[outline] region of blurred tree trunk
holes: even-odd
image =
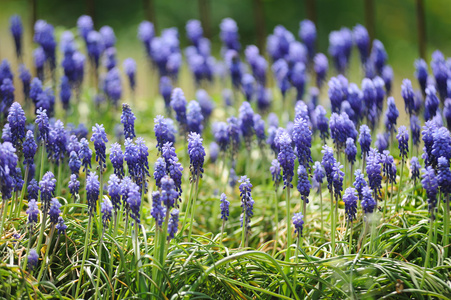
[[[375,37],[375,13],[374,0],[365,0],[365,25],[368,31],[370,38],[371,42]]]
[[[419,54],[421,58],[425,59],[426,55],[426,30],[424,5],[424,1],[422,0],[416,0],[417,18],[418,42],[418,46]]]
[[[94,27],[96,23],[95,20],[95,0],[86,0],[86,13],[91,17],[94,24]]]
[[[211,29],[210,8],[210,0],[199,0],[198,2],[200,19],[204,33],[204,36],[209,39],[211,39],[212,35]]]
[[[144,16],[145,19],[153,23],[155,31],[156,33],[157,31],[157,23],[156,21],[154,0],[143,0],[143,4]]]
[[[257,45],[261,53],[263,53],[265,46],[266,31],[265,24],[264,5],[262,1],[263,0],[253,0],[254,10],[254,15],[255,23],[257,38]]]
[[[30,10],[30,23],[31,31],[30,29],[31,45],[33,42],[33,37],[34,29],[34,25],[37,20],[37,0],[29,0]]]
[[[316,14],[316,9],[315,0],[306,0],[305,4],[306,14],[307,19],[308,19],[317,25]]]

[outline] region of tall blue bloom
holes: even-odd
[[[152,206],[151,213],[152,217],[155,219],[157,225],[160,227],[162,226],[166,213],[166,207],[162,205],[160,193],[159,191],[156,191],[152,192]]]
[[[315,54],[315,47],[317,36],[316,28],[315,24],[311,21],[307,19],[304,20],[300,22],[299,36],[306,46],[309,57],[310,57],[311,60]]]
[[[226,195],[223,192],[220,197],[220,199],[221,219],[224,219],[222,220],[227,221],[229,217],[229,207],[230,203],[227,199]]]
[[[325,141],[329,136],[329,121],[327,117],[326,116],[326,110],[320,105],[318,105],[315,110],[316,120],[316,125],[320,132],[320,136],[323,141]]]
[[[193,100],[189,102],[187,109],[187,126],[188,132],[195,132],[199,134],[202,134],[203,130],[203,124],[204,118],[202,114],[201,108],[199,104],[196,100]]]
[[[168,119],[166,119],[162,116],[161,115],[157,115],[154,119],[154,124],[155,122],[154,128],[155,136],[157,140],[157,144],[156,146],[159,152],[161,153],[162,151],[163,145],[168,142],[174,143],[175,142],[175,138],[173,130],[169,125],[168,123]]]
[[[343,189],[343,186],[344,172],[340,170],[344,167],[339,162],[335,162],[333,166],[332,175],[333,179],[334,195],[337,202],[340,198],[341,200],[341,193]]]
[[[294,175],[294,167],[296,156],[292,147],[292,141],[287,132],[283,132],[278,139],[278,142],[280,150],[278,154],[277,158],[282,168],[283,172],[284,188],[288,187],[290,188],[294,186],[291,183],[292,179]]]
[[[365,64],[369,56],[370,48],[370,38],[367,29],[363,26],[359,24],[357,24],[353,29],[353,37],[355,44],[356,44],[359,51],[361,62],[363,64]]]
[[[426,62],[423,59],[419,58],[421,59],[417,59],[414,64],[415,66],[415,76],[420,84],[421,90],[424,93],[426,89],[426,85],[428,76],[428,66]]]
[[[39,212],[37,204],[35,199],[32,199],[28,201],[28,208],[26,212],[28,216],[28,220],[27,224],[29,224],[33,229],[34,224],[36,224],[38,220],[38,216]]]
[[[69,183],[68,186],[71,194],[74,199],[79,192],[80,184],[80,183],[76,175],[74,174],[73,173],[70,177]]]
[[[232,159],[233,161],[236,154],[237,154],[240,148],[241,142],[241,130],[240,128],[238,119],[233,116],[227,119],[228,127],[227,129],[229,137],[231,150]]]
[[[21,79],[23,88],[23,92],[25,100],[28,100],[30,96],[31,82],[31,75],[28,69],[22,64],[19,67],[19,78]]]
[[[134,123],[136,119],[136,118],[133,113],[130,106],[128,104],[124,103],[122,106],[122,110],[121,121],[124,127],[124,135],[126,139],[129,138],[133,139],[136,135],[135,136]]]
[[[161,201],[163,202],[167,209],[169,209],[175,206],[177,198],[178,198],[178,193],[175,186],[174,181],[170,176],[166,175],[161,180]]]
[[[61,208],[61,205],[57,198],[52,198],[51,203],[51,205],[49,211],[49,219],[53,226],[57,224],[58,223],[58,219],[61,213],[60,206]]]
[[[64,76],[61,77],[60,90],[60,99],[62,103],[63,107],[63,109],[67,111],[69,108],[70,100],[72,95],[70,83],[68,77]]]
[[[395,101],[393,97],[389,97],[387,100],[387,109],[385,115],[385,124],[387,131],[387,132],[391,132],[395,127],[397,123],[397,119],[399,116],[399,112],[396,106]]]
[[[89,147],[89,143],[88,142],[85,138],[82,138],[80,141],[80,149],[78,155],[80,160],[82,161],[83,169],[84,172],[89,172],[89,170],[91,167],[92,151]]]
[[[343,194],[343,199],[345,206],[345,212],[349,223],[356,219],[357,207],[357,202],[358,198],[356,190],[350,187],[345,190],[344,196]]]
[[[374,199],[372,195],[372,190],[367,186],[366,186],[362,188],[362,192],[361,205],[364,212],[365,213],[373,213],[377,205],[377,203]]]
[[[34,157],[36,153],[37,149],[37,145],[32,131],[28,129],[25,140],[23,144],[24,165],[30,166],[30,165],[34,163]]]
[[[325,145],[324,144],[323,149],[321,152],[323,153],[323,158],[321,163],[325,172],[327,181],[328,183],[328,189],[331,190],[333,186],[333,169],[336,161],[333,154],[333,150],[329,147]]]
[[[273,160],[271,163],[270,171],[272,176],[272,179],[274,183],[275,188],[277,189],[280,182],[282,178],[281,177],[281,166],[278,160],[277,159],[273,159]]]
[[[58,231],[58,234],[63,235],[66,233],[67,225],[65,225],[64,220],[62,216],[59,216],[58,221],[58,222],[55,227]]]
[[[310,193],[311,186],[306,168],[302,165],[299,165],[298,170],[298,181],[297,188],[300,193],[301,197],[304,202],[308,203],[308,197]]]
[[[77,21],[77,25],[78,31],[81,37],[86,41],[89,32],[94,29],[94,27],[93,22],[91,17],[87,15],[83,15],[79,17]]]
[[[405,111],[409,113],[410,116],[413,113],[414,107],[414,93],[412,85],[410,80],[408,79],[404,79],[401,88],[401,93],[404,100],[405,106]]]
[[[51,200],[54,196],[56,184],[56,180],[52,172],[48,171],[44,175],[41,181],[39,182],[39,186],[41,194],[42,211],[47,212],[50,206],[50,202]]]
[[[108,193],[111,199],[111,201],[116,212],[120,209],[121,203],[121,193],[120,178],[115,174],[111,174],[109,178],[108,185]]]
[[[16,149],[21,149],[23,140],[26,134],[26,129],[25,125],[26,121],[25,113],[21,106],[18,102],[14,102],[9,109],[9,113],[7,119],[9,123],[11,130],[11,135],[12,143]]]
[[[367,155],[370,150],[371,144],[371,135],[370,130],[367,125],[361,125],[360,128],[360,133],[358,141],[361,147],[361,151],[362,155],[365,154]]]
[[[431,119],[435,116],[436,116],[440,103],[440,101],[437,96],[435,86],[431,85],[426,88],[425,93],[426,91],[425,109],[424,116],[426,121],[430,120]]]
[[[436,129],[433,133],[433,141],[432,150],[431,154],[433,155],[435,159],[434,161],[441,157],[443,157],[449,161],[451,158],[451,137],[450,133],[447,128],[443,127],[441,127]]]
[[[95,149],[96,153],[96,160],[99,164],[100,168],[100,172],[103,173],[103,171],[106,167],[106,148],[105,143],[109,142],[108,141],[103,125],[96,124],[96,125],[92,127],[93,134],[92,135],[91,140],[94,144]]]
[[[254,118],[254,113],[249,103],[244,101],[239,110],[239,119],[241,131],[248,149],[249,150],[251,145],[252,137],[254,133],[254,123],[253,116]]]
[[[417,157],[412,157],[410,161],[411,178],[415,181],[414,182],[420,178],[420,170],[421,166],[419,162]]]
[[[374,196],[377,200],[380,196],[382,186],[381,163],[381,156],[376,149],[372,148],[369,153],[368,156],[367,161],[366,170],[368,177],[369,186],[374,192]]]
[[[400,154],[403,160],[405,159],[409,150],[408,147],[409,134],[405,126],[400,126],[398,130],[398,133],[396,137],[398,141],[398,147],[400,151]]]
[[[300,164],[302,164],[305,168],[309,168],[310,163],[314,163],[311,157],[311,149],[312,133],[310,129],[306,119],[301,118],[297,118],[294,123],[293,133],[292,135],[294,144],[296,147],[298,160]]]
[[[122,178],[125,174],[123,164],[124,166],[123,160],[124,162],[124,155],[121,148],[121,145],[117,143],[113,143],[111,146],[110,155],[110,160],[113,166],[114,172],[119,178]]]
[[[422,173],[423,173],[421,182],[423,186],[423,187],[426,191],[428,204],[428,209],[432,216],[432,218],[434,218],[434,214],[437,203],[437,199],[436,199],[438,191],[438,180],[435,171],[432,167],[433,166],[429,166],[425,169],[422,169]]]
[[[314,69],[316,76],[316,86],[320,89],[322,86],[326,78],[329,66],[327,57],[323,53],[319,53],[315,55],[314,60]]]
[[[70,154],[69,160],[69,164],[68,164],[71,171],[71,174],[74,174],[78,176],[80,168],[82,164],[82,163],[79,158],[77,153],[74,151],[73,150]]]
[[[22,56],[22,43],[23,27],[22,22],[20,16],[16,15],[12,15],[10,19],[10,30],[14,40],[17,58]]]
[[[199,134],[195,133],[190,133],[188,137],[188,152],[190,159],[191,181],[195,181],[200,177],[202,177],[204,160],[206,154],[202,142],[203,140]]]
[[[240,193],[242,213],[241,220],[242,220],[241,225],[241,227],[245,227],[243,225],[243,219],[245,219],[245,225],[246,231],[250,229],[250,225],[251,219],[253,215],[253,210],[254,200],[252,199],[251,188],[252,190],[252,185],[250,182],[249,178],[246,177],[248,176],[242,176],[239,181],[240,185],[239,187]]]
[[[48,117],[45,109],[38,109],[37,111],[37,115],[35,123],[37,124],[39,130],[38,139],[38,140],[47,142],[48,137],[50,124],[49,126],[49,119]]]
[[[292,218],[292,220],[295,230],[294,234],[298,234],[298,236],[302,236],[303,226],[304,224],[303,217],[302,213],[295,213]]]
[[[163,146],[163,150],[162,157],[164,158],[166,165],[166,172],[174,182],[177,191],[180,197],[182,190],[181,184],[182,182],[182,174],[183,168],[181,164],[178,160],[178,158],[175,152],[175,148],[172,145],[172,143],[167,143]]]
[[[98,201],[100,190],[99,192],[100,186],[100,184],[98,179],[99,177],[94,173],[96,172],[91,172],[87,177],[86,182],[86,186],[87,200],[89,213],[91,216],[95,215],[96,211],[97,199]]]
[[[396,164],[395,165],[393,156],[391,156],[389,151],[388,150],[384,150],[381,156],[381,158],[383,166],[383,174],[386,179],[386,182],[396,183],[396,175],[397,171]]]
[[[388,148],[388,133],[379,133],[377,136],[375,144],[376,150],[377,148],[379,152],[382,152]]]
[[[174,238],[178,228],[179,216],[179,211],[178,209],[174,209],[171,213],[171,216],[168,222],[168,235],[167,237],[168,241],[169,241]]]
[[[364,175],[360,169],[357,169],[354,174],[355,178],[353,185],[357,191],[359,196],[360,201],[364,200],[363,199],[363,188],[367,186],[369,186],[368,185],[364,177]]]
[[[447,92],[447,82],[449,75],[449,70],[447,66],[447,64],[442,53],[438,50],[436,50],[432,55],[431,67],[435,80],[438,92],[442,101],[445,99]]]
[[[351,164],[352,165],[355,163],[356,159],[357,149],[353,138],[347,138],[346,143],[345,152],[347,159]]]
[[[217,122],[213,123],[213,132],[216,143],[218,144],[222,152],[224,152],[227,150],[229,143],[229,137],[227,124],[224,122]]]
[[[314,184],[315,182],[318,186],[319,189],[320,187],[323,182],[324,176],[325,178],[324,170],[320,162],[318,161],[317,160],[314,164],[313,169],[313,176]]]
[[[132,183],[129,187],[128,195],[127,198],[127,202],[129,209],[131,218],[135,220],[135,222],[139,224],[140,222],[140,216],[141,198],[141,194],[139,190],[139,186],[134,183]]]
[[[444,157],[440,157],[438,158],[437,175],[438,185],[440,188],[440,192],[445,196],[444,199],[446,202],[451,191],[451,177],[450,164],[448,159]]]
[[[27,190],[28,194],[28,198],[29,200],[32,199],[38,200],[38,196],[39,190],[38,181],[37,183],[36,179],[32,179],[28,184]]]
[[[39,257],[35,249],[31,249],[28,254],[27,259],[27,267],[30,273],[31,272],[36,268],[36,267],[38,263],[39,259]]]
[[[179,123],[181,133],[184,133],[186,129],[187,123],[186,109],[187,103],[186,99],[183,92],[180,88],[175,88],[172,93],[170,105],[175,112],[176,114],[176,118]]]

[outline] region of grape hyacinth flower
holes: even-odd
[[[70,83],[68,77],[64,76],[61,77],[60,90],[60,97],[64,111],[68,111],[71,97],[72,96],[71,92],[71,88]]]
[[[123,63],[123,67],[124,71],[128,78],[131,90],[133,91],[135,90],[136,82],[136,78],[135,80],[136,74],[136,64],[135,60],[131,58],[126,58]]]
[[[36,224],[38,220],[38,216],[39,212],[36,200],[35,199],[31,199],[28,203],[28,208],[26,212],[28,216],[28,226],[29,224],[31,231],[33,228],[34,224]]]
[[[365,162],[365,158],[368,154],[370,150],[372,140],[370,130],[367,125],[361,125],[360,128],[360,132],[358,141],[361,147],[361,153]],[[364,161],[364,163],[363,166],[365,163]]]
[[[410,161],[411,178],[413,179],[415,186],[416,180],[418,180],[420,177],[420,170],[421,166],[419,162],[417,157],[412,157]]]
[[[60,235],[64,235],[66,234],[67,224],[66,226],[64,220],[62,216],[59,216],[57,225],[54,227],[58,230],[58,234]]]
[[[201,108],[199,104],[196,100],[193,100],[189,102],[187,109],[187,126],[188,132],[195,132],[199,134],[202,134],[203,128],[203,124],[204,118],[202,114]]]
[[[301,198],[304,202],[304,208],[305,210],[305,203],[306,205],[309,201],[308,202],[308,197],[310,193],[311,186],[306,168],[304,166],[300,165],[299,165],[297,173],[298,173],[298,181],[297,188],[301,196]],[[306,213],[304,210],[304,215]]]
[[[347,217],[348,222],[352,223],[356,218],[357,208],[357,202],[358,198],[357,194],[356,189],[350,187],[345,190],[344,196],[343,194],[343,199],[345,206],[345,213]]]
[[[35,122],[37,124],[39,132],[38,136],[38,140],[44,142],[42,143],[46,143],[48,138],[49,130],[50,130],[49,119],[47,115],[46,110],[44,109],[39,108],[37,111],[37,116]]]
[[[241,130],[239,124],[238,119],[233,116],[227,119],[228,126],[227,130],[229,138],[231,150],[231,156],[233,162],[235,157],[235,156],[238,152],[240,148],[241,142]]]
[[[295,213],[292,218],[292,221],[295,229],[294,233],[298,235],[298,237],[302,236],[302,234],[304,222],[302,213]]]
[[[242,176],[239,181],[240,185],[239,187],[240,193],[242,213],[241,220],[241,225],[244,229],[242,235],[242,246],[245,246],[247,244],[248,234],[250,227],[251,219],[253,215],[253,209],[254,201],[251,193],[252,185],[247,177],[248,176]]]
[[[38,181],[37,183],[36,179],[32,179],[28,184],[27,190],[28,194],[28,199],[31,199],[38,200],[38,196],[39,190]]]
[[[49,217],[50,221],[54,227],[58,222],[58,219],[61,212],[60,208],[61,206],[60,202],[55,198],[54,197],[51,201],[51,206],[49,210]]]
[[[272,181],[273,179],[275,189],[277,190],[279,184],[282,178],[281,177],[281,166],[278,160],[277,159],[273,159],[271,163],[270,171],[272,176]]]
[[[139,186],[134,183],[131,183],[131,184],[128,188],[127,205],[128,203],[129,211],[132,220],[133,218],[138,225],[140,222],[140,214],[141,198],[141,194],[139,190]]]
[[[347,158],[347,161],[351,163],[352,166],[356,161],[357,149],[353,138],[348,137],[346,141],[345,153]]]
[[[51,200],[54,196],[56,184],[56,180],[52,172],[48,171],[44,175],[42,179],[39,183],[39,187],[41,194],[42,211],[43,211],[45,215],[48,211],[50,207],[50,202]]]
[[[385,115],[385,124],[387,132],[391,133],[392,135],[392,131],[395,130],[395,127],[397,123],[397,119],[399,116],[399,112],[396,106],[395,101],[393,97],[389,97],[387,100],[387,109]]]
[[[109,142],[108,141],[103,125],[96,124],[96,125],[92,127],[93,134],[90,141],[94,142],[94,145],[96,153],[96,160],[99,164],[100,171],[101,175],[106,168],[106,148],[105,143]]]
[[[114,143],[111,145],[110,156],[110,160],[113,166],[114,172],[114,174],[118,176],[118,178],[123,178],[125,174],[124,169],[124,155],[122,151],[121,146],[119,143]]]
[[[326,145],[324,145],[322,150],[321,153],[323,153],[323,158],[321,163],[325,172],[327,181],[328,183],[328,188],[332,195],[333,181],[333,168],[335,164],[336,161],[333,152],[332,148],[331,148]]]
[[[161,199],[159,191],[156,191],[152,192],[152,205],[151,214],[152,216],[155,220],[158,227],[161,228],[163,222],[166,215],[166,207],[162,205]]]
[[[338,162],[335,162],[333,166],[333,175],[332,173],[333,180],[334,194],[337,204],[335,205],[339,205],[338,204],[339,199],[341,199],[341,193],[343,189],[343,186],[344,172],[340,170],[344,167]]]
[[[160,79],[159,86],[159,91],[165,103],[165,107],[166,109],[167,115],[170,115],[171,111],[171,103],[170,105],[171,99],[171,94],[173,87],[172,88],[172,83],[170,78],[166,76],[162,76]]]
[[[362,188],[362,194],[361,205],[363,210],[365,214],[368,214],[373,213],[377,205],[377,204],[372,195],[373,192],[372,191],[368,186],[366,186]]]
[[[317,37],[317,33],[315,24],[310,20],[306,19],[300,22],[299,36],[306,46],[309,58],[312,59],[315,54],[315,45]]]
[[[80,160],[82,161],[83,169],[84,172],[89,173],[89,169],[91,168],[92,150],[89,148],[89,144],[86,138],[82,138],[80,141],[80,149],[78,155]]]
[[[254,113],[249,103],[244,101],[239,110],[239,118],[241,131],[244,139],[245,140],[246,148],[250,151],[251,144],[253,133],[254,135]]]
[[[168,119],[166,119],[162,116],[161,115],[157,115],[154,119],[154,124],[155,122],[154,128],[155,136],[157,140],[157,144],[156,146],[160,154],[162,153],[162,149],[164,144],[168,142],[174,143],[175,139],[174,134],[172,129],[169,125],[168,123]]]
[[[224,222],[228,220],[229,216],[229,207],[230,203],[227,199],[226,195],[223,193],[222,193],[220,198],[221,220],[222,218]]]
[[[180,130],[181,134],[184,134],[187,124],[186,108],[187,102],[184,95],[183,91],[179,88],[175,88],[172,92],[170,105],[175,112],[176,114],[176,118],[179,123]]]
[[[108,193],[111,199],[112,204],[116,213],[119,209],[120,211],[121,203],[121,193],[120,178],[115,174],[111,174],[109,178],[108,184],[107,189],[108,187]]]
[[[178,158],[175,152],[175,148],[172,145],[172,143],[167,143],[163,146],[163,150],[162,157],[164,158],[166,165],[166,172],[171,178],[174,181],[175,187],[178,193],[178,197],[180,197],[182,192],[182,186],[181,188],[182,178],[182,174],[183,168],[180,162],[178,162]]]
[[[19,67],[19,77],[22,81],[24,98],[27,101],[29,99],[30,95],[30,91],[31,85],[30,87],[31,79],[31,75],[28,69],[22,64]]]
[[[199,134],[191,132],[188,137],[188,151],[190,159],[191,182],[194,182],[202,178],[204,160],[205,154],[206,156],[205,150],[202,144],[203,140]]]
[[[422,170],[423,176],[422,174],[422,179],[421,183],[422,183],[424,189],[426,190],[428,205],[429,212],[431,213],[431,218],[434,219],[434,214],[437,202],[437,198],[436,200],[438,189],[438,180],[434,169],[430,166],[426,167],[428,168]]]
[[[433,118],[437,113],[438,108],[439,110],[440,101],[437,96],[435,86],[431,85],[426,88],[426,94],[425,107],[424,116],[426,121],[427,121]]]
[[[359,196],[359,200],[362,201],[363,199],[363,193],[362,195],[363,189],[364,187],[368,186],[368,185],[364,177],[364,176],[363,172],[359,169],[357,169],[354,174],[355,176],[355,180],[353,184],[353,185],[357,191]]]
[[[133,139],[135,136],[134,123],[136,119],[130,107],[127,103],[122,104],[122,109],[121,122],[124,127],[124,134],[126,140],[128,138]]]
[[[70,177],[69,183],[68,186],[71,194],[74,199],[75,199],[77,194],[79,193],[80,183],[78,180],[77,175],[73,174]]]
[[[428,75],[428,66],[426,62],[423,59],[419,58],[421,59],[417,59],[414,64],[415,66],[415,76],[417,79],[420,85],[422,93],[424,94],[425,93]]]
[[[367,29],[363,26],[359,24],[357,24],[353,29],[353,37],[354,41],[358,48],[362,65],[366,65],[365,64],[369,57],[370,49],[370,38]]]
[[[31,272],[36,268],[36,267],[38,263],[39,259],[39,257],[35,249],[31,249],[28,254],[27,259],[27,267],[30,273]]]
[[[9,113],[7,118],[11,131],[11,141],[16,149],[21,149],[23,140],[26,134],[26,129],[25,125],[26,121],[25,113],[21,106],[18,102],[14,102],[9,109]]]
[[[396,137],[398,141],[399,144],[398,147],[400,151],[400,155],[404,161],[406,157],[409,150],[408,147],[409,134],[405,126],[400,126],[398,130],[398,133]]]
[[[179,218],[179,211],[178,209],[174,209],[171,213],[171,216],[168,222],[168,233],[167,240],[169,241],[174,238],[175,234],[177,233]]]
[[[438,161],[438,158],[443,157],[449,161],[450,161],[451,157],[451,137],[450,133],[446,127],[440,127],[433,132],[433,140],[432,151],[431,153],[435,159],[436,160]]]
[[[411,116],[414,110],[414,93],[412,85],[410,80],[408,79],[404,79],[401,88],[401,93],[404,100],[405,106],[405,111]]]
[[[86,187],[87,199],[89,215],[94,216],[96,212],[96,204],[99,197],[100,191],[99,192],[100,187],[99,178],[94,172],[92,172],[87,176],[86,183]]]
[[[327,57],[323,53],[319,53],[315,55],[314,60],[314,69],[316,76],[316,85],[320,90],[326,78],[329,66]]]
[[[326,116],[326,110],[320,105],[319,105],[315,108],[316,122],[316,126],[319,130],[320,132],[320,136],[324,143],[329,136],[329,121],[327,117]]]
[[[381,160],[381,156],[376,149],[372,148],[369,153],[367,161],[366,172],[368,176],[368,182],[370,187],[374,193],[374,197],[377,201],[380,198],[382,185],[381,164],[380,166]]]
[[[36,153],[37,149],[37,145],[34,138],[33,132],[30,130],[28,130],[26,136],[25,140],[23,144],[24,165],[26,165],[28,169],[34,162],[34,157]]]
[[[161,180],[161,193],[160,197],[165,206],[168,210],[175,206],[176,201],[178,197],[179,196],[177,190],[176,192],[174,181],[170,176],[166,175]]]
[[[277,158],[283,171],[284,188],[292,188],[293,186],[291,182],[294,175],[294,167],[296,156],[292,147],[292,141],[290,137],[287,132],[283,132],[278,138],[278,142],[280,149]]]
[[[71,171],[71,174],[76,174],[74,175],[78,176],[80,168],[82,164],[76,152],[74,151],[73,150],[70,154],[69,163],[70,164],[68,164]]]
[[[306,119],[300,118],[296,118],[294,124],[292,138],[297,151],[298,162],[306,168],[310,168],[310,163],[314,163],[311,157],[311,151],[312,133],[310,129]]]
[[[444,197],[444,201],[448,201],[449,199],[449,195],[451,192],[451,174],[449,160],[443,156],[438,158],[437,173],[438,187],[439,185],[440,191]]]
[[[16,52],[16,55],[19,59],[22,55],[22,45],[23,27],[22,22],[20,16],[16,15],[12,15],[10,19],[10,30],[14,40]]]

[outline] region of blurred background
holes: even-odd
[[[239,26],[241,45],[255,44],[265,46],[264,38],[271,33],[276,25],[282,24],[296,36],[299,29],[299,22],[307,17],[315,21],[318,32],[318,52],[327,53],[329,32],[343,26],[352,27],[359,23],[366,26],[371,36],[382,41],[389,56],[388,63],[393,67],[395,74],[393,96],[400,98],[400,85],[403,78],[414,78],[414,60],[421,55],[429,62],[433,51],[440,48],[445,56],[451,56],[451,0],[424,1],[420,0],[348,0],[344,1],[328,0],[182,0],[85,0],[81,1],[41,0],[1,0],[0,25],[0,57],[12,60],[14,56],[14,49],[9,30],[9,17],[14,14],[19,14],[23,19],[25,30],[25,62],[31,66],[31,57],[32,21],[38,19],[43,19],[55,26],[57,34],[68,28],[76,32],[76,20],[82,14],[92,15],[96,29],[109,24],[116,32],[118,56],[120,61],[127,57],[132,57],[139,62],[145,55],[140,42],[137,38],[137,29],[140,22],[146,18],[155,24],[158,34],[163,28],[178,27],[182,49],[189,44],[185,35],[185,25],[188,20],[194,18],[202,21],[206,36],[211,38],[214,55],[219,57],[219,24],[224,17],[234,18]],[[357,60],[358,54],[354,48],[353,59]]]

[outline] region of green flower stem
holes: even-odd
[[[195,183],[196,182],[191,182],[189,195],[188,200],[188,202],[186,206],[186,210],[184,216],[183,224],[179,233],[179,236],[182,236],[184,229],[185,231],[186,221],[189,215],[191,207],[191,205],[193,194]]]
[[[90,243],[90,239],[92,228],[92,215],[89,215],[88,222],[87,231],[85,237],[83,254],[81,267],[80,272],[80,276],[79,276],[76,290],[74,299],[78,299],[81,283],[83,280],[84,265],[86,260],[87,250],[88,252],[88,246]]]
[[[444,257],[448,257],[449,241],[449,230],[450,210],[450,198],[448,194],[447,200],[445,204],[445,208],[444,227],[443,243],[444,249]]]
[[[7,209],[7,200],[5,199],[3,199],[2,208],[2,217],[0,225],[0,238],[2,237],[3,231],[4,223],[6,219]]]
[[[331,233],[331,237],[332,257],[336,256],[335,255],[335,241],[336,223],[336,218],[334,212],[334,206],[339,204],[334,202],[333,188],[331,188],[331,212],[330,210],[332,223]]]
[[[349,240],[349,253],[347,254],[352,254],[352,245],[353,229],[353,223],[351,222],[349,222],[350,231]]]
[[[387,205],[388,191],[388,179],[386,180],[385,191],[384,203],[383,214],[383,218],[385,221],[386,209]]]
[[[246,212],[243,213],[242,230],[241,241],[240,248],[246,247],[245,246],[246,231],[246,218],[247,220]]]
[[[293,287],[296,291],[297,275],[297,265],[299,260],[298,255],[299,251],[300,243],[301,238],[299,234],[297,236],[297,240],[295,254],[295,262],[296,264],[294,268],[293,285]]]
[[[99,243],[98,258],[97,278],[96,283],[95,294],[95,298],[93,299],[98,299],[99,286],[100,280],[100,279],[101,259],[103,246],[103,239],[105,232],[105,227],[103,227],[101,238]]]
[[[432,215],[431,215],[430,219],[429,223],[430,222],[429,234],[427,244],[426,258],[424,264],[424,269],[422,279],[420,286],[420,289],[424,288],[423,287],[427,269],[428,269],[430,257],[431,248],[431,244],[433,232],[434,219]]]
[[[404,159],[402,159],[401,166],[400,177],[400,181],[399,185],[400,189],[402,186],[403,173],[404,165]],[[395,211],[398,212],[400,199],[401,193],[401,189],[400,190],[399,188],[396,204]]]
[[[194,217],[196,206],[197,199],[198,195],[198,189],[200,178],[200,176],[197,176],[196,181],[194,197],[192,201],[191,217],[189,229],[188,241],[190,242],[191,240],[192,230],[194,223]]]
[[[135,225],[134,236],[135,241],[134,245],[136,264],[137,262],[136,269],[136,276],[137,290],[139,291],[140,284],[139,275],[139,268],[141,265],[140,261],[139,244],[138,236],[139,234],[139,226],[138,222],[135,221]]]
[[[58,164],[57,185],[56,195],[59,196],[61,196],[61,192],[62,176],[62,167],[63,163],[61,160]]]
[[[55,226],[53,224],[52,226],[48,240],[46,245],[46,249],[44,257],[39,274],[37,278],[39,280],[37,280],[38,282],[41,281],[43,273],[46,267],[46,263],[48,256],[49,251],[53,236],[55,230]]]
[[[29,239],[27,249],[26,255],[21,269],[26,270],[28,259],[28,255],[30,251],[32,243],[33,229],[31,225],[29,228]]]
[[[278,199],[277,190],[276,188],[274,195],[275,216],[275,241],[272,256],[275,257],[276,249],[277,251],[278,239],[278,227],[279,223],[278,216]]]
[[[25,190],[27,186],[27,180],[29,172],[29,167],[28,164],[25,170],[24,182],[20,195],[20,200],[19,204],[16,209],[16,214],[15,212],[16,217],[19,217],[20,215],[21,210],[25,193]]]
[[[323,206],[322,191],[321,184],[319,184],[319,188],[320,202],[320,211],[321,227],[321,236],[324,237],[324,228],[323,211]]]
[[[36,249],[38,253],[38,256],[40,256],[40,248],[42,244],[43,235],[46,227],[47,215],[48,212],[44,210],[41,221],[41,226],[40,233],[38,239],[37,247]],[[42,205],[42,202],[41,203]]]
[[[111,278],[113,266],[115,261],[114,258],[115,248],[116,244],[114,243],[112,243],[110,257],[109,274],[109,278]],[[117,222],[118,217],[118,213],[115,209],[114,214],[114,223],[113,238],[116,238],[118,229]]]
[[[213,205],[213,207],[212,212],[213,212],[212,216],[212,220],[213,228],[216,228],[218,220],[219,220],[218,216],[220,207],[219,205]],[[218,181],[218,186],[222,187],[224,185],[222,181],[222,176],[226,162],[226,156],[224,151],[223,158],[223,162],[221,166],[219,175],[217,179]]]
[[[292,243],[291,228],[291,222],[290,207],[291,209],[290,200],[290,186],[286,186],[286,207],[287,237],[287,248],[285,257],[285,261],[288,262],[290,261],[290,257],[291,257],[290,253],[291,251],[290,247]],[[286,267],[285,268],[285,274],[289,273],[290,267],[288,266]]]
[[[44,152],[45,145],[43,140],[41,141],[40,150],[40,170],[39,177],[37,181],[39,182],[42,178],[44,174],[44,160],[45,150]]]
[[[369,219],[371,229],[370,236],[370,249],[372,255],[374,252],[374,245],[375,227],[375,212],[371,213],[373,214],[370,214]]]

